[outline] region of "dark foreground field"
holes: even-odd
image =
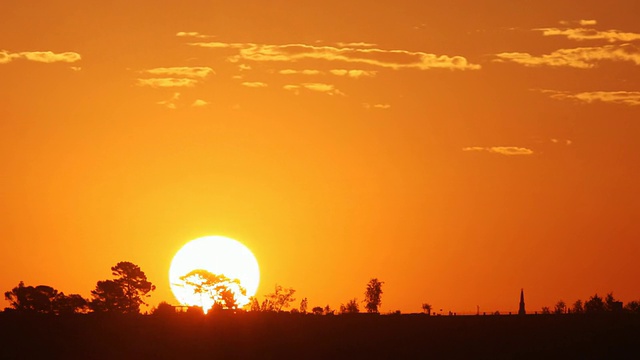
[[[325,316],[253,313],[239,314],[219,314],[205,317],[183,314],[166,317],[149,316],[117,317],[86,315],[67,317],[43,316],[27,316],[0,313],[0,359],[232,359],[236,358],[277,359],[331,359],[342,358],[393,359],[397,358],[534,359],[562,358],[567,359],[640,359],[640,316],[624,315],[595,316],[561,315],[427,317],[422,315],[369,315]]]

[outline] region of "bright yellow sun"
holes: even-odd
[[[177,252],[172,261],[169,272],[171,290],[178,301],[184,306],[201,306],[206,313],[213,306],[216,301],[210,291],[199,291],[184,277],[196,270],[204,270],[212,274],[224,276],[232,281],[237,279],[240,286],[246,290],[245,294],[240,293],[237,287],[230,286],[229,288],[233,293],[238,307],[246,305],[257,290],[260,277],[260,273],[257,260],[250,250],[238,241],[223,236],[207,236],[190,241]]]

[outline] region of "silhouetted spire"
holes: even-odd
[[[526,314],[524,297],[524,293],[523,289],[521,289],[520,300],[518,315],[524,315]]]

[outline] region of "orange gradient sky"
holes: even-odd
[[[529,311],[611,291],[624,302],[640,298],[640,212],[640,5],[637,0],[445,1],[178,1],[94,1],[1,1],[0,44],[0,291],[8,291],[21,280],[30,285],[43,284],[88,297],[96,282],[110,277],[109,268],[121,260],[137,263],[157,287],[149,302],[176,301],[169,290],[168,271],[172,257],[185,242],[204,235],[224,235],[241,241],[253,251],[261,266],[260,298],[277,283],[297,289],[297,298],[308,297],[310,306],[338,306],[352,298],[362,300],[366,283],[373,276],[385,281],[382,311],[418,312],[423,301],[447,312],[517,311],[520,288],[524,288]]]

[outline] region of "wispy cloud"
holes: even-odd
[[[568,139],[563,140],[554,138],[553,137],[550,141],[555,144],[563,144],[569,146],[573,144],[573,141]]]
[[[496,55],[497,59],[493,60],[499,62],[512,62],[531,67],[541,66],[564,67],[571,67],[585,69],[594,68],[600,61],[622,61],[631,62],[636,65],[640,65],[640,50],[637,46],[629,44],[624,44],[620,45],[607,45],[599,47],[585,47],[569,49],[561,49],[548,54],[537,56],[527,53],[519,52],[501,53]]]
[[[624,32],[617,30],[613,30],[599,31],[595,29],[583,28],[569,28],[565,29],[555,28],[541,28],[533,30],[541,31],[544,36],[563,36],[569,39],[578,41],[591,40],[605,40],[612,43],[617,42],[628,42],[640,40],[640,34],[636,33]]]
[[[188,45],[209,48],[227,48],[238,49],[238,54],[230,57],[230,61],[237,62],[241,60],[259,62],[293,62],[310,59],[362,64],[391,69],[415,69],[420,70],[439,69],[462,70],[474,70],[481,69],[480,65],[469,63],[465,57],[441,55],[403,50],[389,50],[374,48],[347,47],[320,46],[304,44],[294,44],[276,45],[245,43],[199,42],[193,42]]]
[[[0,50],[0,64],[5,64],[20,59],[43,63],[57,63],[55,62],[73,63],[81,60],[81,55],[75,52],[68,52],[56,53],[49,51],[38,51],[22,52],[12,53],[5,50]]]
[[[243,82],[242,85],[246,87],[255,88],[263,88],[268,86],[269,85],[263,82]]]
[[[598,24],[597,20],[593,19],[582,19],[580,20],[573,20],[569,21],[565,20],[558,22],[562,25],[569,26],[569,25],[590,26],[594,26]]]
[[[206,67],[162,67],[156,68],[142,70],[141,73],[156,76],[151,78],[141,78],[137,79],[137,86],[147,86],[155,88],[191,87],[194,86],[210,75],[214,73],[213,69]]]
[[[341,76],[345,76],[353,78],[368,77],[372,77],[376,76],[377,72],[378,71],[372,71],[353,69],[354,70],[336,69],[332,69],[334,70],[330,70],[330,73],[334,75]]]
[[[321,83],[304,83],[297,85],[286,85],[283,87],[285,90],[292,91],[297,94],[299,94],[301,89],[306,89],[311,91],[324,93],[330,95],[336,95],[345,96],[345,94],[341,91],[331,84]]]
[[[582,92],[575,93],[552,90],[540,90],[544,93],[549,94],[551,98],[562,100],[571,100],[588,103],[601,102],[626,105],[631,106],[640,106],[640,92],[632,91],[634,92],[622,91],[604,91]]]
[[[378,44],[363,42],[339,42],[336,44],[340,47],[344,47],[361,48],[367,48],[376,47],[377,45]]]
[[[385,110],[391,108],[391,105],[389,104],[375,104],[363,103],[363,107],[368,110],[371,109],[381,109]]]
[[[256,44],[246,43],[235,43],[213,42],[197,42],[195,43],[189,43],[189,45],[194,46],[206,48],[210,48],[219,49],[224,48],[241,49],[250,46],[256,46]]]
[[[147,79],[137,79],[137,86],[147,86],[155,88],[162,88],[185,87],[192,87],[198,83],[198,80],[189,78],[151,78]]]
[[[166,100],[158,101],[157,104],[168,108],[174,110],[180,107],[188,106],[193,107],[203,107],[209,105],[209,102],[201,99],[197,99],[193,101],[189,106],[189,103],[181,99],[182,96],[180,92],[174,92],[170,98]]]
[[[180,32],[176,33],[176,36],[181,37],[187,37],[204,39],[207,38],[213,38],[216,36],[210,35],[201,34],[198,32]]]
[[[164,106],[170,109],[175,110],[177,107],[177,102],[179,99],[181,94],[179,92],[175,92],[170,99],[157,102],[157,104]]]
[[[509,156],[513,156],[532,155],[534,152],[530,149],[522,147],[504,146],[496,146],[492,147],[466,147],[461,150],[468,152],[487,152],[491,153],[504,155]]]
[[[284,75],[299,75],[297,74],[306,75],[317,75],[322,74],[322,72],[318,70],[305,69],[301,70],[288,69],[284,69],[277,72]]]
[[[176,77],[197,78],[201,79],[206,77],[214,73],[213,69],[209,67],[162,67],[160,68],[155,68],[142,71],[143,73],[150,74],[155,76]]]

